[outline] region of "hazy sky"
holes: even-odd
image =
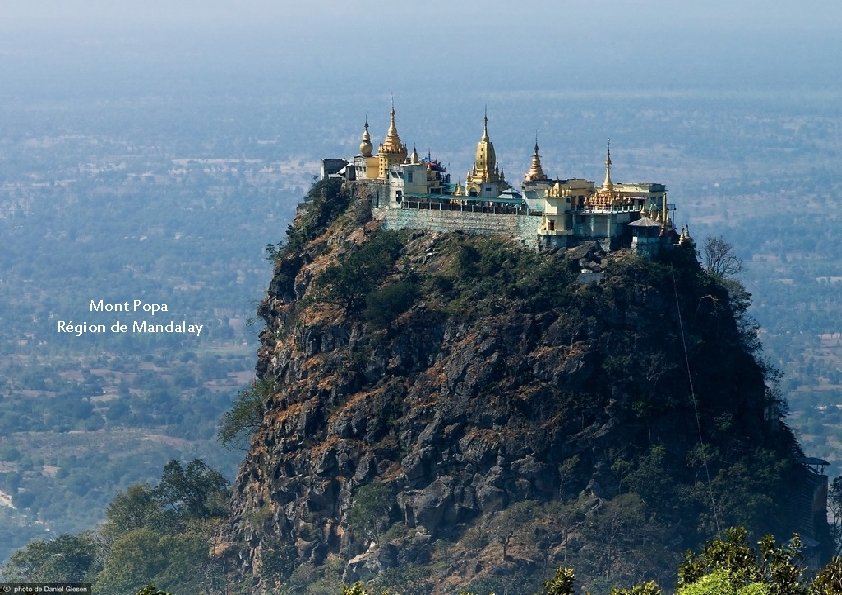
[[[418,88],[450,89],[506,87],[533,88],[586,87],[661,88],[756,85],[761,87],[840,84],[842,74],[836,58],[842,50],[842,3],[837,0],[792,1],[758,0],[711,0],[704,2],[609,0],[529,0],[480,2],[476,0],[426,0],[414,3],[240,0],[0,0],[0,73],[13,90],[20,77],[47,80],[69,73],[86,83],[116,74],[170,72],[193,76],[200,71],[224,78],[249,75],[296,82],[304,77],[332,76],[334,83],[389,90],[411,79]]]
[[[526,31],[532,26],[554,24],[560,34],[570,26],[603,29],[606,34],[617,35],[634,27],[656,32],[661,27],[713,27],[731,30],[747,29],[821,29],[838,28],[842,22],[842,6],[834,0],[793,1],[767,0],[710,0],[703,2],[612,0],[522,0],[518,1],[428,0],[421,2],[299,1],[277,0],[1,0],[0,17],[7,24],[27,25],[53,23],[70,29],[85,25],[108,26],[128,25],[231,26],[260,27],[297,19],[310,23],[344,20],[353,26],[368,24],[379,26],[390,20],[403,21],[419,18],[426,27],[441,27],[468,37],[482,35],[482,27],[500,30]],[[370,30],[367,34],[380,36],[386,33]]]

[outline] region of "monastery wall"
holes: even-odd
[[[506,235],[520,240],[527,246],[538,249],[538,231],[541,221],[541,216],[527,215],[475,213],[462,211],[445,211],[421,209],[392,209],[374,208],[373,213],[374,218],[383,222],[385,229],[395,230],[402,229],[418,229],[439,232],[451,232],[462,231],[466,233],[489,235]]]

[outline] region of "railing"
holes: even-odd
[[[451,211],[477,213],[490,214],[495,215],[499,214],[522,215],[541,216],[542,212],[531,211],[527,205],[515,205],[495,203],[492,201],[483,202],[473,201],[446,200],[438,201],[413,200],[405,199],[400,203],[402,209],[430,210],[435,211]]]
[[[609,213],[632,212],[632,211],[639,212],[640,210],[639,206],[633,205],[621,205],[599,206],[584,206],[571,208],[571,210],[577,213],[583,213],[587,214],[592,213]]]

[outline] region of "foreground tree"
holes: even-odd
[[[221,567],[210,555],[209,541],[227,512],[228,483],[221,475],[198,459],[185,464],[173,460],[166,465],[160,482],[155,486],[144,484],[131,486],[113,500],[106,513],[106,520],[98,530],[77,535],[63,535],[51,541],[36,540],[14,554],[0,570],[2,580],[29,582],[90,582],[100,595],[168,595],[167,591],[196,594],[213,592],[212,587],[221,580]],[[161,592],[153,583],[167,590]]]
[[[574,591],[575,574],[573,570],[569,568],[558,568],[554,577],[544,582],[544,586],[543,595],[573,595]]]
[[[3,579],[13,581],[36,582],[47,582],[66,581],[89,582],[102,569],[103,553],[102,544],[95,533],[87,532],[79,535],[62,535],[53,540],[35,540],[22,549],[14,553],[0,573]]]
[[[682,595],[698,595],[718,593],[740,595],[751,593],[773,593],[777,595],[799,595],[807,592],[801,580],[803,571],[800,538],[796,535],[786,544],[780,545],[769,535],[760,540],[758,553],[747,543],[747,531],[742,528],[727,529],[725,538],[709,541],[699,554],[688,553],[678,572],[678,593]]]
[[[709,541],[699,553],[688,552],[683,563],[678,567],[677,595],[842,595],[842,557],[836,556],[810,581],[803,580],[802,544],[797,534],[786,544],[778,544],[771,535],[762,538],[756,548],[748,543],[746,529],[732,528],[726,531],[724,537]],[[543,582],[543,589],[536,595],[572,595],[576,592],[574,571],[570,568],[558,568],[554,576]],[[662,590],[655,582],[650,581],[628,588],[612,587],[610,595],[662,595]],[[371,595],[360,582],[343,590],[343,595]],[[491,594],[462,591],[461,595],[487,595]]]

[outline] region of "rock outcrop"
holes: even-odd
[[[756,532],[795,530],[788,494],[810,472],[797,463],[798,447],[775,408],[778,403],[751,348],[751,329],[732,291],[700,269],[691,250],[679,248],[660,262],[647,262],[626,253],[604,254],[595,246],[573,253],[535,254],[501,240],[460,234],[381,231],[340,188],[323,182],[303,207],[290,233],[291,243],[279,252],[269,292],[257,311],[266,323],[258,355],[257,376],[275,381],[264,416],[236,480],[232,518],[223,538],[243,575],[258,585],[285,584],[301,564],[350,581],[397,573],[414,582],[404,592],[442,592],[524,576],[538,580],[575,555],[592,556],[593,574],[604,572],[601,555],[619,580],[651,575],[659,560],[622,574],[633,546],[605,533],[611,522],[629,538],[647,530],[648,547],[678,553],[727,523],[742,523]],[[576,281],[583,257],[598,263],[602,279],[591,283]],[[612,542],[591,555],[584,540],[601,538]]]

